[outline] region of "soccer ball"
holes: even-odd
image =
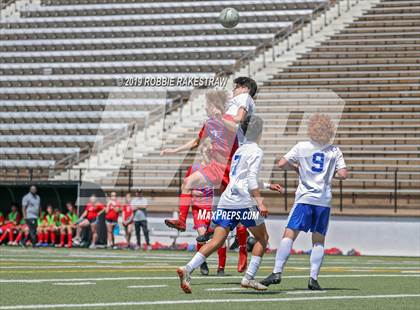
[[[233,8],[226,8],[222,10],[219,16],[219,21],[222,25],[223,27],[228,28],[232,28],[236,26],[239,22],[239,14],[237,10]]]

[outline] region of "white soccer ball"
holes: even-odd
[[[232,28],[236,26],[239,22],[239,14],[237,10],[233,8],[226,8],[222,10],[219,16],[219,21],[222,25],[223,27],[228,28]]]

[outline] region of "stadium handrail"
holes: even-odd
[[[312,23],[314,19],[314,16],[319,16],[324,14],[324,26],[327,26],[327,11],[336,4],[338,5],[338,15],[342,14],[340,5],[342,0],[331,0],[325,2],[313,9],[311,14],[303,16],[292,22],[292,25],[277,32],[272,39],[271,43],[264,42],[258,45],[254,50],[247,54],[236,60],[236,63],[233,68],[233,72],[240,69],[245,65],[248,65],[248,74],[250,77],[251,73],[250,64],[253,59],[262,54],[263,58],[263,68],[266,68],[266,59],[265,54],[268,49],[272,48],[272,60],[274,63],[276,56],[275,49],[275,45],[286,40],[287,44],[287,50],[290,50],[290,36],[305,27],[305,25],[309,22],[311,26],[310,31],[313,36],[313,28]],[[347,6],[347,11],[350,10],[351,4],[350,5],[351,0],[346,0]],[[301,42],[304,42],[304,34],[302,30],[302,35]],[[360,0],[355,0],[356,5]]]
[[[6,8],[8,6],[15,2],[17,0],[7,0],[9,1],[5,0],[7,1],[1,1],[0,4],[0,10],[2,10]]]
[[[71,154],[56,162],[53,169],[50,170],[49,177],[52,178],[60,172],[70,169],[73,166],[90,157],[94,154],[98,155],[102,151],[133,134],[139,130],[138,123],[134,121],[122,128],[117,129],[106,135],[93,146],[86,146],[80,149],[79,153]],[[160,106],[149,112],[149,114],[144,118],[145,122],[142,128],[144,131],[144,137],[147,141],[147,126],[153,123],[161,117],[162,107]],[[182,107],[182,99],[181,95],[179,95],[171,100],[166,102],[164,110],[164,115],[168,114],[177,109]]]

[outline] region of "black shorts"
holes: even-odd
[[[88,219],[89,223],[92,224],[97,224],[97,220],[99,219],[95,218],[93,219]]]
[[[106,218],[106,224],[110,224],[115,225],[119,222],[117,221],[111,220],[107,220]]]

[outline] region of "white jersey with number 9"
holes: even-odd
[[[309,204],[317,206],[330,206],[332,197],[331,188],[331,182],[335,172],[338,170],[346,167],[342,152],[337,145],[320,145],[313,141],[307,141],[305,142],[300,142],[293,147],[284,157],[290,163],[299,165],[299,185],[296,191],[295,200],[295,204],[300,203]]]

